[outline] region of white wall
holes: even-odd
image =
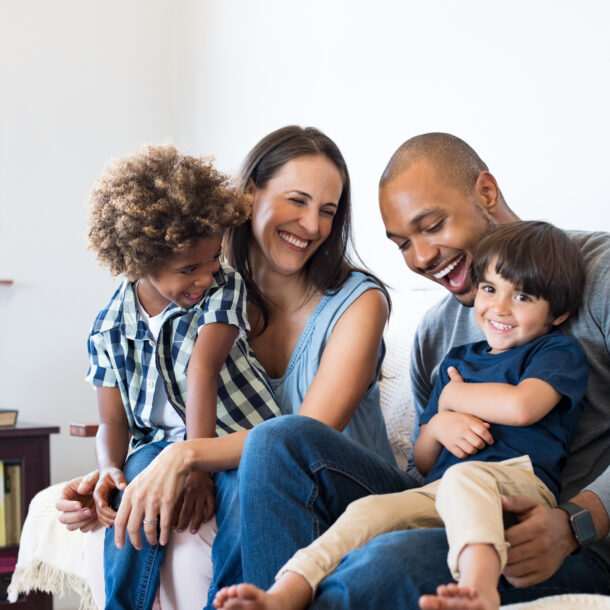
[[[610,172],[605,171],[606,143],[610,140],[608,70],[610,47],[606,30],[610,12],[605,1],[454,1],[256,0],[90,0],[23,0],[0,5],[0,276],[15,279],[13,288],[0,288],[0,406],[17,406],[23,419],[62,425],[62,436],[52,442],[53,480],[65,479],[93,466],[91,441],[67,437],[68,421],[96,419],[94,394],[82,380],[87,367],[85,339],[92,318],[110,294],[113,283],[84,248],[85,201],[92,182],[108,158],[169,137],[188,152],[216,154],[219,168],[235,171],[249,148],[268,131],[289,123],[316,125],[338,141],[352,173],[357,246],[364,260],[394,286],[429,286],[425,280],[415,281],[405,269],[396,249],[386,242],[377,209],[377,180],[391,153],[406,137],[432,130],[450,131],[469,141],[489,164],[512,207],[525,218],[546,218],[564,227],[609,230]]]
[[[21,420],[61,425],[62,436],[52,438],[52,480],[58,481],[94,467],[93,445],[90,439],[73,439],[67,435],[69,421],[97,421],[95,394],[83,380],[87,369],[86,336],[94,316],[110,295],[113,283],[108,274],[96,265],[92,254],[85,251],[85,205],[91,184],[109,158],[138,148],[142,142],[165,139],[174,133],[172,41],[167,36],[173,13],[171,0],[151,2],[145,0],[85,2],[78,0],[24,0],[2,3],[0,11],[0,278],[13,278],[15,285],[0,289],[0,406],[19,408]]]
[[[216,153],[219,164],[230,171],[237,168],[245,153],[264,133],[288,123],[316,125],[338,141],[352,173],[357,248],[365,262],[395,286],[429,285],[407,274],[395,248],[387,243],[377,209],[377,181],[395,147],[408,137],[429,131],[449,131],[472,144],[496,176],[510,205],[524,218],[545,218],[565,228],[610,229],[608,203],[610,172],[606,171],[610,99],[608,72],[610,42],[607,35],[610,7],[603,0],[575,2],[551,0],[464,0],[398,1],[311,0],[302,2],[280,0],[188,2],[190,34],[186,38],[196,74],[179,81],[180,142],[192,149]]]

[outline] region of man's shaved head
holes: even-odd
[[[386,184],[418,162],[428,162],[433,166],[439,179],[447,186],[455,187],[465,194],[472,193],[477,179],[481,172],[489,171],[487,166],[467,143],[459,138],[447,133],[429,133],[416,136],[404,142],[393,155],[384,171],[380,180],[380,188]]]

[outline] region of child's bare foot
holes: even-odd
[[[496,588],[483,591],[478,591],[471,587],[456,584],[440,585],[435,595],[424,595],[420,597],[419,603],[421,610],[498,610],[500,606],[500,598]]]
[[[289,601],[283,595],[270,592],[266,592],[251,584],[240,584],[222,588],[216,595],[213,602],[214,607],[229,610],[287,610],[293,608]]]

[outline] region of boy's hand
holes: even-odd
[[[449,451],[458,458],[462,459],[475,454],[489,444],[493,444],[494,440],[489,431],[490,424],[472,415],[448,411],[436,413],[427,425],[432,426],[431,431],[436,439]]]
[[[83,532],[87,532],[93,529],[98,523],[98,519],[93,494],[94,489],[99,477],[99,472],[96,470],[83,477],[78,477],[68,482],[62,489],[55,508],[60,512],[58,519],[62,524],[66,525],[67,529],[71,531],[78,529]]]
[[[115,489],[122,490],[127,486],[127,482],[123,473],[119,468],[113,467],[101,470],[93,495],[99,520],[105,527],[111,527],[114,523],[116,512],[110,505],[110,495]]]
[[[443,389],[439,397],[438,404],[438,411],[442,412],[451,410],[451,394],[456,384],[465,383],[461,375],[455,367],[448,367],[447,372],[450,380]]]
[[[176,504],[173,519],[177,531],[182,531],[190,527],[190,531],[194,533],[198,530],[202,522],[208,521],[214,515],[215,505],[214,499],[215,493],[215,485],[209,473],[198,471],[191,471],[186,477],[184,490]]]

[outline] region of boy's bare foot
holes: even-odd
[[[243,609],[253,610],[279,608],[273,604],[273,597],[264,591],[253,585],[247,584],[241,584],[222,588],[216,595],[213,602],[214,607],[230,610]]]
[[[500,598],[496,588],[483,591],[478,591],[471,587],[456,584],[452,583],[447,585],[442,585],[437,588],[436,595],[424,595],[420,597],[419,603],[421,610],[498,610],[500,606]]]
[[[273,590],[266,592],[251,584],[240,584],[223,588],[216,595],[213,602],[214,608],[221,608],[224,610],[295,610],[306,607],[307,603],[303,604],[291,594],[291,591],[286,588],[283,590]]]

